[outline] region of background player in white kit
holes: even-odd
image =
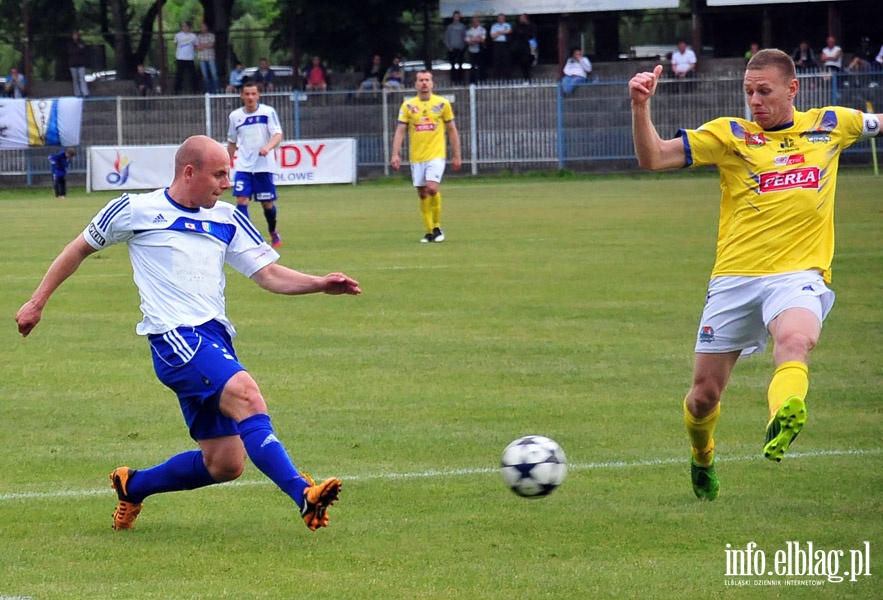
[[[277,229],[277,213],[275,202],[277,195],[273,177],[277,170],[273,151],[282,141],[282,129],[275,109],[259,102],[260,96],[256,83],[250,82],[243,85],[240,95],[244,105],[230,114],[228,121],[228,151],[231,161],[236,157],[233,187],[233,194],[236,198],[238,209],[248,217],[248,203],[253,198],[261,203],[271,238],[271,244],[276,249],[283,244]]]
[[[316,277],[276,264],[280,255],[267,245],[249,220],[231,204],[217,200],[229,187],[229,156],[222,145],[204,135],[187,138],[175,155],[175,177],[170,187],[138,195],[125,194],[109,202],[53,262],[35,291],[15,316],[19,332],[27,337],[39,322],[48,299],[88,256],[115,243],[126,242],[140,296],[143,319],[135,330],[148,338],[157,378],[176,393],[192,438],[196,440],[200,449],[182,452],[153,467],[140,470],[119,466],[109,475],[119,498],[113,517],[113,529],[131,529],[146,497],[158,493],[195,489],[240,477],[247,457],[297,504],[305,524],[313,531],[328,524],[327,508],[339,498],[340,480],[332,476],[318,485],[297,470],[275,434],[260,387],[238,359],[231,340],[236,333],[225,312],[225,263],[270,292],[291,295],[317,293],[358,295],[361,291],[358,282],[339,272]]]

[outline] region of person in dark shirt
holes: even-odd
[[[66,174],[70,161],[76,154],[76,147],[69,147],[49,156],[49,160],[51,167],[56,198],[61,199],[66,199]]]

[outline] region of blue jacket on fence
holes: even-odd
[[[69,162],[66,149],[62,149],[62,150],[49,156],[49,163],[50,161],[53,176],[61,177],[65,177]]]

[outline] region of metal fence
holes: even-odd
[[[563,96],[556,81],[436,89],[437,93],[452,99],[460,136],[465,172],[473,174],[507,171],[568,169],[590,171],[636,168],[631,137],[631,113],[625,81],[598,82],[578,87],[573,95]],[[363,178],[389,174],[389,152],[401,102],[416,92],[410,91],[332,91],[323,93],[281,92],[263,94],[262,101],[276,108],[283,126],[285,139],[308,139],[349,137],[357,139],[359,176]],[[228,114],[242,104],[237,95],[221,95],[88,98],[84,104],[80,149],[95,145],[134,145],[177,144],[190,135],[203,134],[225,142]],[[692,128],[719,116],[746,116],[741,77],[700,77],[686,83],[662,80],[652,106],[654,121],[662,137],[672,137],[679,127]],[[801,91],[797,99],[797,109],[836,104],[864,110],[870,101],[878,112],[883,111],[883,73],[827,77],[820,75],[801,77]],[[7,183],[31,185],[44,180],[50,174],[48,156],[55,148],[32,148],[25,150],[0,151],[0,174]],[[867,140],[848,149],[856,162],[871,162]],[[73,162],[70,174],[85,174],[86,152],[80,152]]]

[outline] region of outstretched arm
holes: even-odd
[[[650,98],[655,94],[659,79],[663,71],[662,65],[657,65],[653,72],[644,72],[636,74],[629,82],[629,90],[631,102],[633,138],[636,153],[640,167],[652,170],[660,170],[684,167],[686,163],[686,155],[682,140],[678,139],[665,140],[661,139],[652,122],[649,105]]]
[[[274,293],[289,295],[301,295],[322,292],[333,295],[339,295],[343,294],[356,295],[360,294],[361,290],[357,281],[341,273],[333,273],[323,276],[316,276],[303,273],[275,263],[271,263],[253,274],[251,278],[262,288]]]
[[[66,246],[49,267],[41,282],[28,301],[20,308],[15,317],[19,332],[23,337],[27,337],[41,319],[43,310],[50,297],[59,286],[76,271],[85,258],[97,251],[84,240],[82,236],[78,236]]]

